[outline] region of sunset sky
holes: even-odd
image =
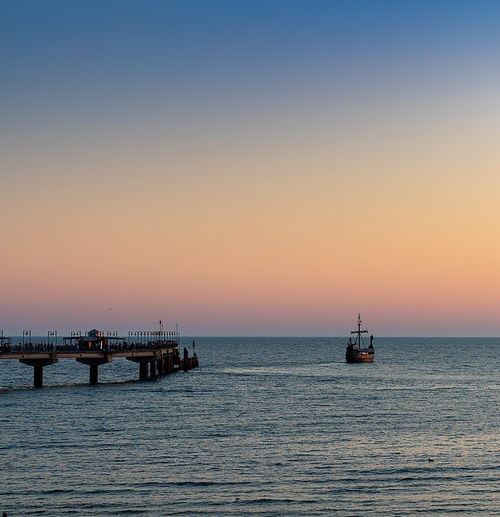
[[[62,335],[72,330],[136,330],[179,327],[184,336],[348,336],[359,311],[370,332],[380,336],[500,336],[500,5],[499,1],[261,0],[134,0],[0,0],[0,172],[1,206],[0,330],[6,335],[20,335],[25,328],[40,336],[55,328]]]

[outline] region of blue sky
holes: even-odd
[[[500,6],[495,2],[448,2],[362,1],[338,2],[257,1],[101,2],[22,2],[2,2],[1,40],[4,97],[13,104],[27,102],[31,107],[45,101],[48,109],[70,109],[71,103],[79,104],[72,109],[98,109],[103,103],[122,106],[130,102],[143,107],[154,100],[170,106],[191,101],[195,107],[210,109],[210,101],[220,106],[225,101],[234,109],[241,104],[249,108],[268,99],[307,102],[307,95],[354,94],[373,90],[375,95],[401,94],[401,89],[411,90],[450,87],[452,74],[457,87],[488,79],[488,66],[494,67],[499,48],[496,28],[500,13]],[[476,61],[476,70],[468,69]]]

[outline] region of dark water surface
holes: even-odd
[[[99,386],[88,386],[88,367],[68,359],[44,368],[44,389],[32,389],[33,369],[16,361],[0,361],[0,510],[12,517],[37,515],[58,516],[330,516],[500,515],[500,397],[498,339],[375,339],[376,358],[374,364],[346,364],[343,357],[346,339],[306,338],[196,338],[196,346],[201,368],[139,383],[139,366],[121,359],[99,368]]]

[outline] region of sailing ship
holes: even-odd
[[[364,344],[362,335],[368,333],[367,329],[362,328],[361,316],[358,313],[357,329],[350,332],[356,335],[354,343],[350,337],[346,350],[346,362],[350,363],[373,362],[375,353],[373,346],[373,335],[370,336],[370,343],[368,347],[364,347]]]

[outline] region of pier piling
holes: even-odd
[[[92,386],[98,384],[98,365],[105,364],[111,362],[113,358],[111,355],[106,354],[102,357],[83,357],[83,353],[78,358],[77,356],[76,361],[89,366],[90,367],[89,378],[89,382]]]
[[[90,367],[90,377],[89,382],[91,385],[95,385],[98,384],[98,364],[91,364]]]
[[[140,371],[139,380],[143,381],[148,379],[148,363],[146,362],[142,363],[140,363]]]
[[[39,365],[41,366],[34,366],[34,386],[35,388],[39,388],[43,387],[43,366]]]
[[[49,356],[39,359],[31,358],[26,356],[30,354],[22,354],[22,357],[18,360],[22,363],[34,367],[34,387],[39,388],[43,387],[43,367],[54,363],[58,362],[58,357],[56,353],[51,353],[45,355]]]

